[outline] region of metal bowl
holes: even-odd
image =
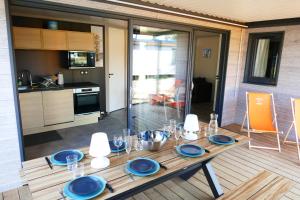
[[[152,151],[156,151],[160,150],[162,146],[166,143],[167,139],[167,138],[163,131],[159,130],[147,130],[149,131],[144,131],[140,133],[140,134],[142,140],[143,148],[146,150]]]

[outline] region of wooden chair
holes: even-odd
[[[217,199],[220,200],[277,200],[281,198],[285,193],[289,191],[294,184],[291,180],[270,172],[268,171],[263,171],[248,181],[239,186],[235,189],[225,194],[219,198]]]
[[[296,143],[297,147],[298,154],[298,158],[300,161],[300,150],[299,146],[300,122],[300,99],[297,99],[291,98],[291,105],[292,109],[293,121],[284,139],[283,143]],[[288,141],[287,139],[289,134],[290,134],[293,127],[294,127],[295,131],[295,137],[296,141]]]
[[[249,141],[249,148],[258,148],[276,150],[281,151],[277,121],[277,115],[275,111],[275,107],[273,95],[272,93],[262,93],[246,92],[246,111],[244,119],[242,125],[241,130],[245,130],[247,132],[249,138],[251,133],[267,133],[276,134],[278,147],[276,148],[261,146],[257,146],[251,145],[251,141]],[[245,122],[247,122],[247,129],[243,129]]]

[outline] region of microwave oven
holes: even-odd
[[[95,52],[89,51],[68,51],[68,65],[69,69],[76,69],[91,68],[95,68]]]

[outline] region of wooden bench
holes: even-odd
[[[0,200],[32,200],[32,196],[28,186],[26,185],[21,187],[0,193]]]
[[[268,171],[262,171],[262,172],[258,174],[258,175],[246,182],[241,185],[235,189],[217,199],[219,200],[273,200],[280,199],[294,184],[292,181],[279,175],[272,173]]]

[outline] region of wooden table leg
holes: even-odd
[[[208,163],[204,163],[202,167],[204,174],[208,182],[213,194],[216,199],[224,194],[222,189],[216,176],[212,166],[210,162],[206,162]]]

